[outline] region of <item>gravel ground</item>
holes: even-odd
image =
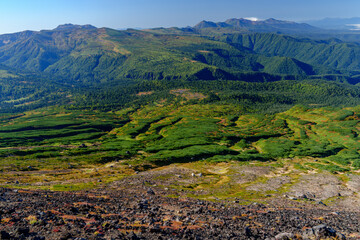
[[[162,189],[150,188],[144,185],[133,189],[125,189],[121,190],[109,189],[75,192],[55,192],[35,190],[26,190],[0,189],[0,214],[1,218],[0,239],[136,239],[292,239],[354,239],[358,239],[359,233],[358,221],[360,213],[355,211],[350,212],[314,203],[303,203],[287,199],[274,199],[265,205],[261,204],[239,205],[236,201],[210,202],[187,198],[173,198],[163,197],[164,193]]]

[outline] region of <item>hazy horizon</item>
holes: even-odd
[[[180,27],[193,26],[203,20],[218,22],[233,18],[253,18],[264,19],[273,18],[300,22],[308,20],[314,20],[326,18],[350,18],[359,16],[357,10],[360,6],[360,2],[352,0],[344,4],[334,0],[311,1],[307,0],[301,2],[278,0],[271,1],[263,0],[246,1],[240,0],[224,0],[220,1],[212,0],[189,0],[175,1],[155,0],[151,1],[141,0],[79,0],[75,1],[65,0],[54,0],[50,1],[40,0],[5,0],[0,2],[0,34],[31,30],[53,29],[59,25],[68,23],[84,25],[89,24],[99,27],[107,27],[116,29],[135,28]]]

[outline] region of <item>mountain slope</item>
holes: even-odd
[[[262,72],[274,74],[285,74],[290,75],[307,74],[311,73],[303,71],[299,64],[292,64],[292,67],[284,67],[279,72],[276,68],[269,66],[272,64],[271,57],[260,55],[249,49],[240,46],[214,40],[193,36],[162,35],[136,30],[119,31],[108,29],[98,29],[91,27],[77,27],[65,26],[50,31],[32,32],[27,36],[6,36],[8,40],[3,40],[4,45],[0,47],[0,63],[13,67],[35,72],[42,72],[80,83],[93,84],[124,78],[133,79],[185,79],[189,78],[212,79],[216,78],[215,72],[224,72],[223,77],[231,79],[238,79],[237,74],[241,72]],[[209,74],[200,74],[206,70]],[[295,62],[289,59],[288,63]]]
[[[31,106],[35,103],[42,105],[77,101],[83,97],[84,91],[93,90],[94,98],[89,98],[93,105],[101,98],[96,91],[127,86],[144,80],[163,81],[155,86],[169,90],[175,86],[174,82],[209,80],[237,80],[249,82],[270,82],[286,80],[323,79],[354,84],[360,83],[360,45],[355,43],[346,43],[339,40],[317,41],[270,33],[223,33],[222,29],[242,24],[242,20],[233,19],[217,26],[218,35],[202,36],[194,34],[189,30],[186,34],[160,34],[153,31],[128,30],[120,31],[103,28],[99,29],[91,26],[65,25],[52,30],[46,30],[38,32],[25,32],[0,36],[0,62],[4,67],[0,75],[4,79],[0,84],[3,90],[0,107]],[[119,90],[124,96],[116,95],[119,99],[113,100],[123,106],[126,101],[125,96],[132,101],[139,100]],[[279,25],[294,24],[268,20],[266,24]],[[276,94],[275,99],[286,102],[292,102]],[[202,27],[213,26],[212,22],[204,22]],[[113,106],[113,104],[106,100],[104,105]],[[250,96],[249,99],[257,100],[258,96]],[[62,94],[55,95],[48,94],[58,91]],[[105,99],[112,99],[108,94],[104,94]],[[239,97],[248,99],[245,95]],[[64,95],[73,97],[63,98]],[[167,29],[169,33],[174,29]],[[131,94],[138,94],[135,90]],[[222,85],[218,84],[215,89]],[[50,99],[45,97],[51,95]]]
[[[265,33],[253,33],[249,34],[237,33],[223,33],[227,28],[235,29],[252,28],[256,30],[282,28],[311,29],[315,28],[307,25],[270,19],[263,21],[252,21],[244,19],[231,19],[223,23],[202,22],[194,28],[199,30],[210,28],[215,29],[219,34],[213,38],[194,35],[177,35],[157,34],[152,32],[135,30],[119,31],[104,28],[100,29],[90,26],[63,25],[53,30],[34,32],[26,32],[0,36],[0,63],[15,68],[44,73],[63,78],[70,82],[93,84],[124,78],[131,79],[184,79],[202,76],[199,72],[207,71],[212,73],[211,79],[216,78],[214,72],[219,71],[226,72],[229,79],[239,79],[237,74],[247,72],[261,72],[278,75],[314,75],[334,73],[338,71],[360,71],[360,45],[355,43],[345,43],[338,40],[320,41],[296,38],[277,34]]]
[[[242,46],[249,48],[260,54],[268,54],[274,56],[284,56],[294,58],[300,61],[306,62],[308,64],[329,67],[334,69],[352,71],[360,71],[360,45],[356,43],[348,43],[337,40],[318,41],[307,39],[302,39],[276,34],[264,34],[254,33],[252,34],[234,34],[221,37],[222,40],[227,42],[239,44]]]

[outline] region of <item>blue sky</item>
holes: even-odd
[[[178,26],[179,27],[192,26],[202,20],[223,21],[230,18],[255,17],[262,19],[273,17],[278,19],[298,21],[312,19],[320,19],[326,17],[359,17],[360,1],[355,0],[261,0],[142,0],[0,0],[0,33],[8,33],[26,30],[54,29],[57,25],[66,23],[83,24],[91,24],[97,27],[124,28],[141,28]]]

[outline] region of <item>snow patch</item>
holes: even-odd
[[[252,21],[259,21],[259,19],[255,17],[247,17],[249,18],[244,18],[244,19]]]

